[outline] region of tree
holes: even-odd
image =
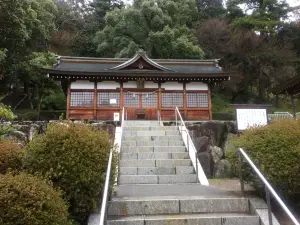
[[[220,18],[226,15],[226,10],[223,5],[223,0],[197,0],[197,4],[199,13],[199,19],[200,21],[205,20],[212,18]]]
[[[135,1],[133,5],[125,8],[117,8],[106,14],[106,25],[104,29],[98,32],[95,40],[98,45],[97,51],[101,56],[110,57],[131,57],[135,53],[137,49],[142,48],[147,51],[147,54],[153,58],[202,58],[204,54],[201,48],[195,44],[195,37],[191,27],[197,16],[197,9],[194,0],[178,0],[174,1],[168,0],[146,0],[144,1]]]
[[[2,60],[0,69],[2,76],[1,91],[7,90],[7,87],[11,87],[11,85],[18,86],[19,82],[18,78],[23,76],[22,66],[27,57],[34,51],[41,51],[47,48],[48,42],[55,27],[54,21],[57,10],[52,0],[17,0],[13,1],[7,0],[0,0],[0,37],[1,35],[0,44],[0,49],[5,49],[5,59],[2,52]]]

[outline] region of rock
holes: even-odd
[[[231,177],[231,166],[229,162],[227,160],[223,159],[219,161],[214,165],[214,177],[217,178],[226,178]]]
[[[227,135],[227,127],[224,122],[214,121],[207,121],[209,122],[204,122],[200,124],[197,124],[193,126],[190,126],[189,129],[193,130],[193,136],[195,137],[199,137],[204,136],[209,137],[210,141],[213,146],[217,146],[222,147],[224,142]]]
[[[222,149],[216,146],[210,146],[210,147],[212,158],[214,162],[215,163],[216,163],[221,160],[224,154]]]
[[[237,134],[238,130],[237,131],[237,126],[236,122],[231,121],[227,121],[225,122],[224,122],[227,128],[227,131],[228,133]]]
[[[228,133],[226,140],[224,144],[224,148],[223,148],[225,156],[226,157],[228,152],[232,150],[233,148],[232,141],[236,136],[237,138],[237,135],[230,133]]]
[[[209,151],[205,151],[207,152],[199,152],[197,155],[197,156],[207,178],[212,178],[213,174],[213,162],[211,154]]]
[[[28,143],[28,139],[27,134],[23,133],[25,132],[17,131],[13,131],[11,132],[4,137],[15,142],[23,146],[23,147]]]
[[[193,140],[194,144],[197,151],[198,152],[202,152],[209,151],[209,143],[210,141],[208,137],[204,136],[200,137],[193,138]]]

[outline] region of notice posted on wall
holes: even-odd
[[[245,130],[254,126],[263,126],[268,124],[267,114],[267,110],[265,109],[236,109],[237,122],[238,130],[241,131]]]
[[[117,100],[115,99],[110,99],[110,104],[117,104]]]

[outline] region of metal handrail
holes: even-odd
[[[108,195],[110,180],[112,165],[113,151],[111,148],[109,156],[108,164],[106,172],[105,184],[104,187],[102,201],[100,213],[100,219],[98,224],[101,225],[102,225],[106,224],[107,218],[107,209]],[[121,132],[120,137],[121,135],[120,149],[121,147],[122,140],[124,121],[124,107],[122,110],[121,128]]]
[[[203,172],[203,176],[201,177],[205,177],[205,180],[202,180],[203,183],[201,183],[200,179],[199,182],[203,185],[208,185],[208,181],[203,171],[202,170],[201,165],[199,161],[197,156],[197,152],[191,137],[190,136],[190,135],[184,121],[183,120],[179,110],[177,106],[175,109],[175,113],[176,127],[178,123],[178,116],[181,123],[180,125],[180,129],[179,129],[181,134],[183,133],[181,132],[186,132],[187,148],[189,154],[189,156],[191,152],[190,151],[191,148],[195,150],[195,168],[197,175],[198,179],[199,177],[199,169]],[[200,168],[199,168],[198,168],[198,162],[200,166]]]
[[[270,184],[259,170],[255,165],[250,158],[242,148],[237,149],[237,153],[239,157],[239,165],[240,177],[241,189],[243,196],[244,194],[244,183],[242,173],[242,156],[248,163],[258,176],[263,183],[264,183],[266,194],[268,209],[269,225],[273,225],[271,209],[270,194],[272,194],[272,195],[279,204],[284,210],[289,217],[293,222],[296,225],[300,225],[299,223],[294,216],[287,207]]]

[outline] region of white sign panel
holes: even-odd
[[[267,125],[268,122],[267,117],[267,110],[265,109],[236,109],[236,113],[237,119],[238,130],[245,130],[251,127],[256,126],[262,126]]]
[[[115,99],[110,99],[110,104],[117,104],[117,100]]]
[[[120,113],[114,113],[114,121],[120,121]]]

